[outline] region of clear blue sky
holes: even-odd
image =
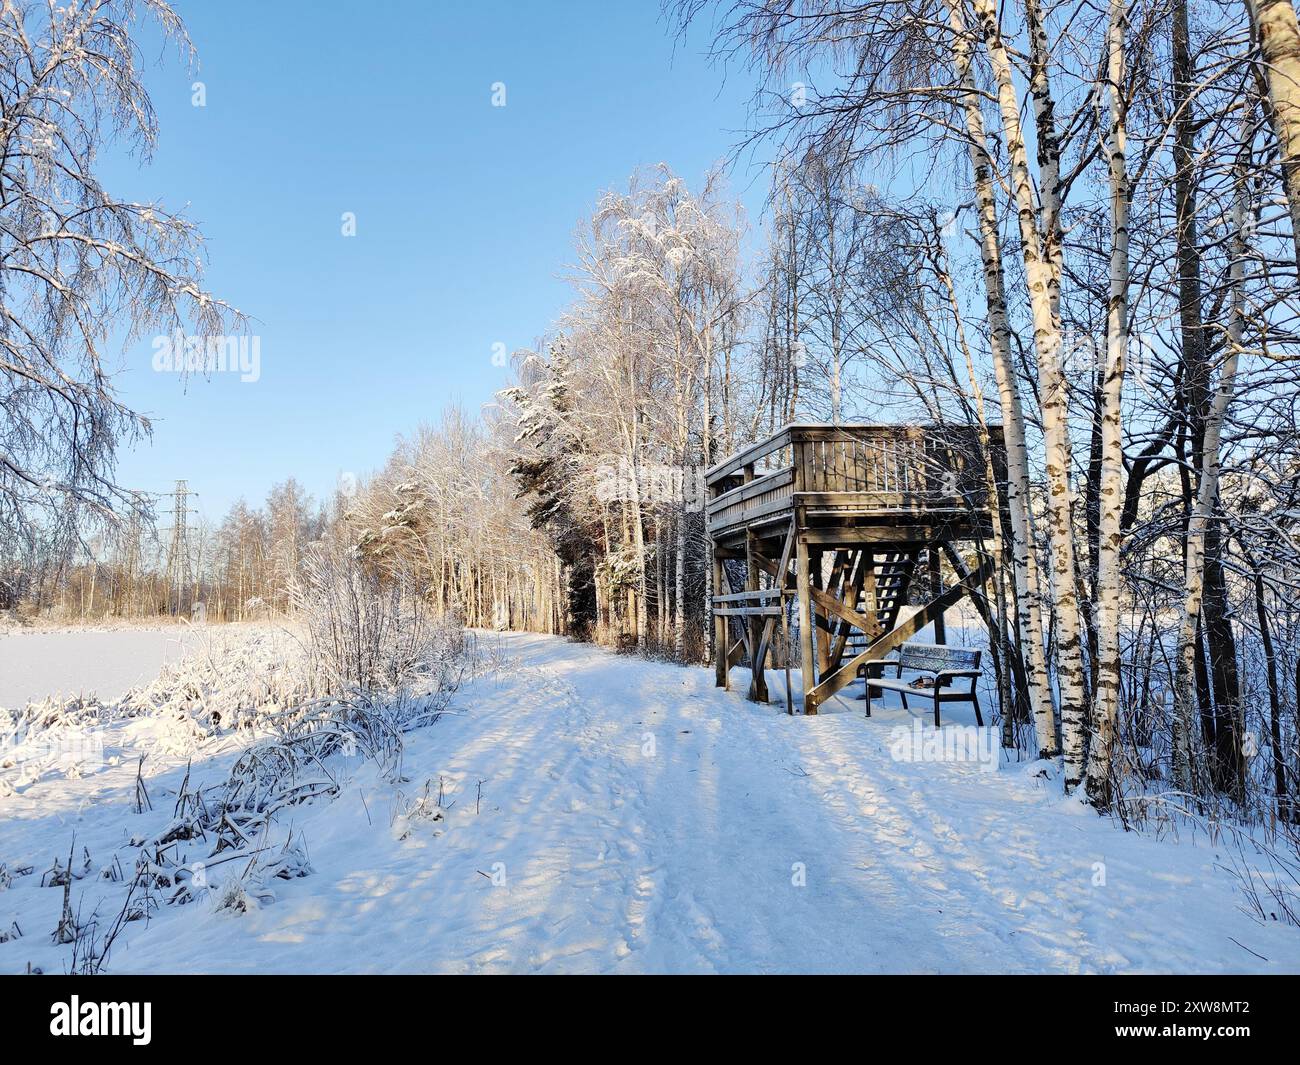
[[[707,65],[703,32],[676,46],[654,0],[472,3],[384,0],[361,5],[340,0],[224,0],[220,3],[178,1],[202,63],[193,76],[170,54],[147,73],[160,122],[160,145],[148,167],[106,158],[104,179],[115,192],[186,208],[209,238],[209,289],[258,319],[252,330],[261,336],[261,380],[251,384],[227,374],[188,382],[152,371],[149,337],[129,347],[118,383],[127,404],[156,418],[153,440],[121,455],[121,483],[155,492],[187,477],[204,515],[217,520],[239,495],[259,505],[271,484],[294,474],[317,499],[331,492],[340,472],[365,473],[383,463],[397,435],[435,417],[452,400],[476,411],[504,381],[506,371],[492,365],[492,344],[525,347],[549,329],[571,295],[563,277],[575,229],[602,189],[622,184],[635,168],[665,161],[692,186],[734,146],[744,125],[749,83]],[[744,169],[730,183],[756,223],[766,184]],[[191,106],[191,81],[206,83],[207,106]],[[357,237],[339,234],[344,211],[357,214]],[[491,85],[506,84],[507,107],[491,107]]]

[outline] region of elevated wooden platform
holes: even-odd
[[[954,545],[963,540],[983,540],[991,534],[998,503],[989,486],[1005,482],[1005,455],[1000,427],[990,427],[987,449],[974,429],[944,426],[793,424],[708,470],[707,525],[713,552],[715,598],[713,603],[717,682],[725,687],[729,668],[747,656],[752,666],[751,698],[767,700],[765,669],[780,624],[787,674],[791,655],[788,600],[797,602],[805,686],[804,709],[807,714],[854,679],[864,662],[881,658],[932,621],[942,643],[944,610],[982,585],[992,573],[991,560],[967,572]],[[923,562],[932,598],[914,615],[899,621],[915,576]],[[745,561],[743,587],[732,587],[727,560]],[[942,559],[947,558],[956,582],[943,588]],[[739,619],[740,639],[732,643],[730,619]]]

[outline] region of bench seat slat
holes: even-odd
[[[868,682],[873,689],[884,689],[913,693],[923,697],[928,697],[932,695],[934,688],[915,688],[907,680],[891,680],[883,679],[873,679]],[[949,689],[952,685],[942,684],[938,688],[945,690]]]

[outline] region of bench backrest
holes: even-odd
[[[945,670],[978,670],[981,654],[980,650],[934,644],[914,643],[902,644],[899,654],[900,668],[927,671],[936,673]]]

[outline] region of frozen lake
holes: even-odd
[[[201,630],[173,627],[156,629],[136,629],[0,633],[0,705],[11,709],[56,693],[68,696],[92,693],[105,700],[117,699],[131,687],[154,679],[164,663],[178,659],[198,641]]]

